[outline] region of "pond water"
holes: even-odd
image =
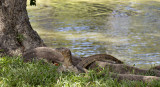
[[[36,30],[41,37],[43,39],[47,46],[54,48],[59,47],[65,47],[70,48],[73,54],[79,56],[87,56],[96,54],[105,53],[110,54],[123,61],[129,65],[134,65],[141,68],[148,68],[152,65],[156,65],[160,64],[160,1],[158,0],[99,0],[37,0],[37,6],[27,6],[28,12],[30,19],[31,24],[34,30]]]

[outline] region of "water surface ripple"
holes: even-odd
[[[123,61],[130,65],[134,65],[138,67],[144,68],[148,68],[152,65],[156,65],[160,64],[160,1],[156,0],[128,0],[123,2],[120,0],[111,1],[111,0],[90,1],[86,0],[79,0],[75,1],[69,0],[64,1],[50,0],[44,1],[46,0],[39,0],[37,7],[32,7],[28,6],[28,11],[31,23],[33,27],[40,35],[44,41],[47,45],[54,48],[59,47],[66,47],[70,48],[73,54],[79,56],[85,56],[102,53],[107,53],[112,55]]]

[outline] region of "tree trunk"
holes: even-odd
[[[0,0],[0,53],[1,55],[5,53],[5,54],[10,55],[12,56],[21,54],[25,51],[29,49],[31,49],[37,47],[45,46],[44,42],[42,40],[39,36],[36,31],[33,30],[30,24],[27,12],[26,7],[27,0]]]

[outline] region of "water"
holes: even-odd
[[[160,64],[160,0],[128,0],[124,1],[120,0],[101,0],[97,1],[93,0],[78,0],[74,1],[70,0],[38,0],[36,7],[32,7],[28,6],[28,12],[30,19],[30,21],[33,27],[39,34],[46,44],[48,46],[53,48],[60,47],[66,47],[70,48],[73,54],[79,56],[87,56],[102,53],[107,53],[112,55],[123,61],[129,65],[135,65],[136,67],[147,68],[151,67],[151,65],[156,65]]]

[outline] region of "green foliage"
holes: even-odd
[[[1,80],[3,80],[3,81],[2,85],[5,85],[10,87],[14,86],[18,87],[16,86],[22,87],[22,85],[33,86],[35,86],[42,85],[40,86],[49,85],[53,84],[51,83],[57,80],[56,79],[58,78],[57,74],[56,69],[58,67],[54,67],[49,64],[45,64],[42,62],[41,61],[32,63],[23,63],[23,62],[19,57],[17,58],[3,57],[0,62],[1,68],[1,72],[0,70],[1,75],[0,76],[1,76]],[[57,78],[55,78],[56,76]]]
[[[22,59],[19,57],[15,57],[13,58],[9,57],[5,56],[7,57],[1,57],[0,60],[0,86],[9,87],[51,87],[147,87],[145,86],[152,87],[156,87],[160,86],[160,82],[146,83],[134,81],[122,81],[120,82],[115,79],[110,78],[110,75],[106,72],[108,72],[108,70],[104,70],[100,73],[99,74],[96,73],[95,70],[90,70],[89,73],[85,74],[76,74],[72,72],[59,73],[55,70],[57,70],[57,66],[53,66],[53,65],[47,63],[43,63],[43,61],[32,62],[24,63]],[[101,74],[102,73],[106,73],[105,76]]]
[[[0,49],[0,52],[3,52],[4,50],[5,49]]]
[[[17,38],[18,42],[22,42],[24,40],[24,36],[22,34],[18,34],[16,38]]]

